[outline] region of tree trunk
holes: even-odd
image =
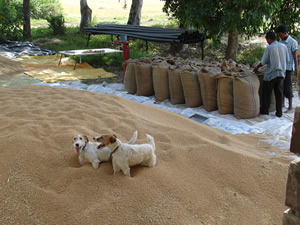
[[[129,18],[127,24],[134,25],[140,25],[141,16],[141,12],[143,3],[143,0],[132,0],[132,3],[130,11]]]
[[[31,31],[30,14],[30,0],[24,0],[23,3],[24,22],[23,27],[23,36],[26,40],[27,39],[31,37]]]
[[[231,30],[228,35],[228,43],[226,51],[225,59],[227,60],[231,59],[235,61],[236,61],[237,54],[238,48],[238,33],[236,29],[232,30]]]
[[[92,15],[92,11],[89,7],[87,3],[87,0],[80,0],[80,4],[81,20],[80,25],[79,32],[84,32],[84,27],[88,27],[91,23]]]

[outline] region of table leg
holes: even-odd
[[[73,69],[74,71],[75,69],[77,64],[78,56],[73,56],[76,58],[75,63]],[[80,63],[78,64],[81,64],[81,56],[79,56],[79,59]]]
[[[63,54],[61,54],[60,59],[58,65],[58,67],[61,63],[62,58]]]
[[[75,70],[77,63],[77,62],[76,60],[73,68],[73,70]]]
[[[87,47],[88,47],[90,39],[91,33],[88,34]]]

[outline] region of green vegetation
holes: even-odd
[[[31,0],[30,3],[32,8],[33,5],[33,9],[32,18],[37,19],[47,19],[49,16],[54,15],[62,15],[63,11],[62,7],[59,0]],[[20,1],[23,2],[23,0]]]
[[[31,15],[31,19],[45,19],[51,15],[53,15],[62,14],[63,10],[59,0],[30,0],[30,7]],[[20,9],[18,13],[22,14],[22,10],[23,0],[13,0],[13,4],[15,7]]]
[[[0,0],[0,38],[4,39],[15,40],[22,40],[22,33],[23,17],[24,19],[23,12],[23,0],[10,0],[12,1],[4,0]],[[31,15],[31,19],[33,19],[33,24],[38,20],[43,19],[50,18],[51,22],[50,23],[51,29],[55,29],[54,32],[60,32],[64,29],[59,26],[59,18],[52,18],[56,15],[62,15],[62,8],[59,0],[31,0],[30,3]],[[45,24],[43,20],[42,21],[43,25]],[[57,24],[54,27],[53,24]]]
[[[237,55],[238,41],[238,35],[243,35],[247,37],[254,37],[257,33],[272,30],[280,24],[284,24],[288,26],[290,33],[295,37],[299,36],[299,31],[298,27],[300,22],[300,1],[288,0],[254,0],[250,1],[246,0],[221,1],[217,0],[166,0],[163,10],[171,16],[179,20],[181,24],[199,29],[208,37],[216,41],[220,41],[223,36],[228,34],[228,45],[227,45],[225,58],[228,59],[230,58],[235,60]]]
[[[209,0],[186,1],[180,0],[179,1],[167,0],[164,10],[174,17],[170,18],[165,14],[149,15],[142,15],[143,26],[150,26],[170,28],[177,28],[180,20],[181,24],[198,28],[212,38],[205,41],[205,56],[215,60],[222,61],[226,56],[225,54],[227,46],[226,36],[233,25],[242,34],[249,36],[253,35],[257,32],[267,28],[272,29],[279,23],[291,24],[295,25],[300,23],[299,10],[299,1],[286,0],[280,1],[281,0],[271,1],[272,0],[261,1],[255,0],[255,3],[244,0],[240,1],[222,2]],[[87,35],[78,33],[80,21],[80,16],[74,16],[74,12],[67,15],[63,15],[60,0],[30,0],[31,16],[32,37],[30,41],[36,42],[39,46],[58,51],[72,49],[82,49],[87,48]],[[23,0],[0,0],[0,38],[12,40],[23,40],[22,35],[23,14],[22,9]],[[145,56],[161,55],[168,50],[170,44],[154,43],[148,42],[147,47],[145,41],[137,40],[130,42],[130,54],[131,58],[137,58]],[[264,48],[259,44],[246,43],[243,39],[239,39],[236,59],[237,63],[252,64],[261,58]],[[83,57],[83,59],[92,65],[97,67],[105,65],[122,64],[122,54],[117,55],[107,55],[99,57]],[[115,47],[111,35],[92,35],[88,48]],[[94,16],[91,27],[100,23],[105,24],[127,24],[128,16],[105,16],[101,14],[104,17],[98,17]],[[200,58],[200,45],[194,44],[189,47],[195,49],[194,54],[187,53],[188,56]],[[293,26],[289,26],[291,33],[300,33]],[[270,16],[270,11],[275,12]],[[267,17],[261,17],[264,13]],[[218,42],[211,41],[218,39]],[[181,7],[185,5],[190,7]]]
[[[255,62],[260,61],[264,52],[265,48],[257,44],[252,44],[248,46],[243,50],[239,51],[237,57],[237,62],[242,64],[246,64],[253,65]]]
[[[50,14],[46,19],[49,24],[49,28],[52,30],[54,35],[64,35],[66,30],[65,23],[64,25],[65,21],[64,18],[62,14],[54,15]]]
[[[21,27],[23,23],[23,17],[18,13],[19,8],[14,6],[13,4],[9,5],[7,1],[8,0],[0,0],[0,38],[4,39],[17,40],[21,39],[22,35],[22,29]]]
[[[206,36],[215,40],[220,40],[223,36],[225,34],[230,31],[237,30],[239,34],[243,34],[251,37],[260,31],[261,28],[266,26],[264,16],[269,16],[275,8],[280,6],[279,0],[274,1],[268,0],[263,1],[257,0],[249,1],[245,0],[235,1],[200,0],[199,0],[167,0],[163,10],[170,15],[178,19],[182,24],[200,29],[204,32]]]
[[[31,22],[32,28],[32,38],[29,40],[41,47],[57,51],[76,49],[97,48],[118,48],[121,46],[114,46],[114,42],[117,38],[110,35],[92,35],[87,48],[87,35],[78,33],[78,26],[80,22],[80,17],[72,16],[63,16],[62,9],[59,0],[30,0],[32,12]],[[22,40],[22,0],[11,0],[11,6],[7,5],[7,0],[0,0],[0,34],[2,35],[0,38],[12,40]],[[130,41],[130,58],[151,57],[157,55],[162,55],[169,47],[169,43],[165,44],[148,42],[147,46],[145,41],[139,40]],[[103,67],[109,71],[111,66],[121,68],[123,58],[123,54],[108,54],[99,56],[83,56],[82,60],[88,63],[94,67]],[[261,58],[264,49],[258,45],[244,45],[240,43],[237,59],[237,63],[252,64]],[[205,41],[205,56],[215,60],[221,61],[225,57],[224,54],[227,44],[223,39],[218,43],[212,41],[212,38]],[[156,15],[149,17],[143,15],[144,26],[151,26],[169,28],[177,28],[179,24],[178,19],[171,19],[164,15]],[[126,24],[128,17],[108,17],[102,18],[98,17],[94,17],[92,21],[92,26],[101,23],[114,24]],[[196,54],[187,54],[191,57],[196,57],[200,58],[200,45],[194,44],[189,47],[196,49]]]
[[[113,40],[117,40],[114,36],[112,41],[112,35],[92,35],[89,42],[89,46],[87,47],[88,35],[78,33],[79,27],[67,27],[64,35],[54,35],[52,31],[45,27],[38,27],[36,28],[32,28],[32,38],[30,41],[41,47],[57,51],[70,50],[75,49],[98,48],[118,48],[122,46],[114,46]],[[123,61],[123,53],[119,54],[111,54],[91,56],[82,56],[82,60],[88,63],[96,68],[101,67],[108,68],[108,71],[110,71],[108,67],[117,67],[121,68]],[[149,52],[154,49],[154,44],[149,42],[149,51],[146,51],[145,41],[137,40],[133,42],[130,41],[130,54],[131,58],[138,58],[146,56],[151,56]],[[74,59],[78,60],[77,58]]]
[[[270,20],[272,29],[274,29],[280,24],[285,24],[289,30],[289,34],[290,34],[294,37],[300,38],[300,29],[299,31],[300,18],[299,13],[300,15],[300,1],[298,0],[283,0],[281,5],[274,11]]]
[[[88,36],[84,34],[80,34],[78,31],[79,27],[67,27],[64,35],[54,35],[52,31],[45,27],[38,27],[36,28],[32,28],[32,41],[41,47],[57,51],[77,49],[94,48],[118,48],[122,46],[114,46],[113,40],[118,39],[114,36],[108,35],[92,35],[87,48],[87,42]],[[130,41],[130,58],[151,57],[157,55],[161,55],[163,50],[169,49],[169,44],[163,44],[152,42],[148,42],[148,51],[147,49],[146,42],[141,40]],[[81,59],[96,68],[103,67],[109,71],[110,71],[110,67],[121,67],[123,60],[123,54],[106,54],[108,55],[94,56],[83,56]],[[255,62],[261,59],[264,49],[260,44],[255,44],[241,43],[236,62],[251,65]],[[205,45],[205,56],[215,60],[220,61],[224,59],[224,50],[226,47],[225,38],[221,43],[217,45],[211,40],[206,40]],[[199,54],[194,56],[200,58],[200,50],[198,50]],[[197,44],[195,48],[200,48]]]

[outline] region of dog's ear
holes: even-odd
[[[116,135],[112,135],[110,138],[110,142],[113,143],[117,142],[116,141],[117,136]]]
[[[89,140],[87,136],[85,134],[84,136],[85,142],[89,142]]]

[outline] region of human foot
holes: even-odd
[[[293,111],[294,110],[289,108],[285,111],[283,112],[285,113],[292,113]]]

